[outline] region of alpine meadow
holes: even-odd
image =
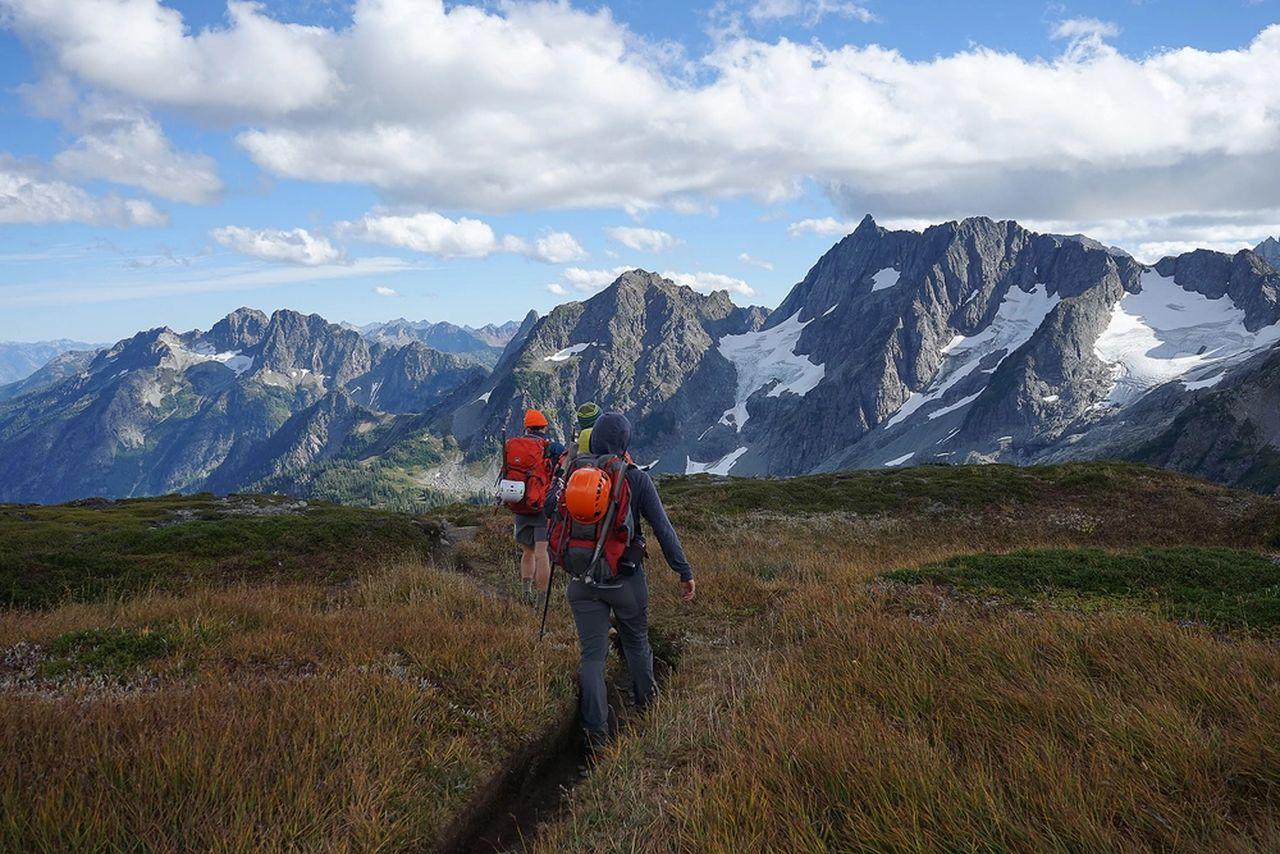
[[[392,0],[0,0],[0,713],[0,851],[842,852],[847,851],[1280,851],[1280,6],[1273,0],[955,4],[934,0],[721,0],[690,3]]]

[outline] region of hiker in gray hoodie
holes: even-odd
[[[589,745],[596,748],[608,740],[609,710],[604,679],[605,662],[609,643],[610,615],[616,617],[621,642],[633,685],[633,695],[638,706],[642,709],[650,704],[656,695],[652,655],[648,635],[648,586],[641,559],[637,561],[633,574],[618,577],[616,586],[589,585],[577,580],[570,580],[567,591],[580,642],[581,714]],[[696,588],[693,573],[648,472],[631,465],[626,472],[636,524],[633,543],[644,544],[639,520],[645,519],[652,528],[667,564],[678,574],[682,599],[687,602],[694,598]],[[624,455],[630,445],[631,425],[621,413],[611,412],[599,417],[590,435],[590,453]]]

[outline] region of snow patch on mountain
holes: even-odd
[[[544,358],[544,361],[559,362],[563,362],[576,355],[582,352],[590,346],[594,346],[594,342],[574,344],[560,350],[553,354]]]
[[[740,432],[748,418],[746,403],[752,394],[770,383],[777,383],[768,393],[768,397],[777,397],[786,392],[804,396],[821,382],[825,374],[825,365],[813,363],[808,356],[794,353],[803,329],[813,320],[800,321],[798,311],[783,322],[766,330],[724,336],[719,342],[719,352],[734,365],[737,377],[735,405],[724,412],[719,422],[734,427]]]
[[[955,335],[941,351],[945,358],[939,370],[923,389],[912,392],[905,403],[885,424],[886,429],[897,425],[925,406],[939,400],[955,385],[978,369],[983,357],[1004,350],[1001,361],[1028,341],[1061,298],[1057,295],[1051,295],[1039,284],[1029,292],[1011,286],[987,327],[971,336]],[[961,407],[976,398],[975,394],[930,415],[935,418]],[[981,372],[990,374],[999,366],[998,362]]]
[[[1123,406],[1137,399],[1153,388],[1180,378],[1188,388],[1203,388],[1216,384],[1227,367],[1280,340],[1280,327],[1272,326],[1252,333],[1245,328],[1245,313],[1227,296],[1211,299],[1178,286],[1173,279],[1150,269],[1142,275],[1140,293],[1124,295],[1114,306],[1110,321],[1095,343],[1095,356],[1113,366],[1114,381],[1105,402]]]
[[[883,290],[893,287],[900,281],[900,273],[892,267],[887,267],[876,272],[872,277],[873,283],[871,292]]]
[[[910,452],[902,456],[890,460],[883,463],[883,467],[897,467],[909,461],[915,456],[915,452]]]
[[[727,454],[718,460],[710,463],[702,463],[694,461],[686,456],[686,467],[685,474],[695,474],[704,473],[716,475],[728,475],[733,466],[743,454],[747,453],[748,447],[741,447]]]

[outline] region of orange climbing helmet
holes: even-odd
[[[531,429],[546,428],[548,425],[548,419],[538,410],[530,408],[526,410],[524,417],[524,425],[526,429]]]
[[[586,466],[576,470],[571,474],[565,487],[564,497],[565,507],[573,520],[582,524],[594,524],[603,518],[609,505],[611,485],[609,476],[602,470],[593,466]]]

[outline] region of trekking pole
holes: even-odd
[[[552,586],[552,582],[554,575],[555,564],[552,563],[549,568],[549,572],[547,582],[547,588],[544,600],[544,607],[542,611],[541,621],[539,633],[539,642],[543,639],[545,633],[545,629],[551,595]]]

